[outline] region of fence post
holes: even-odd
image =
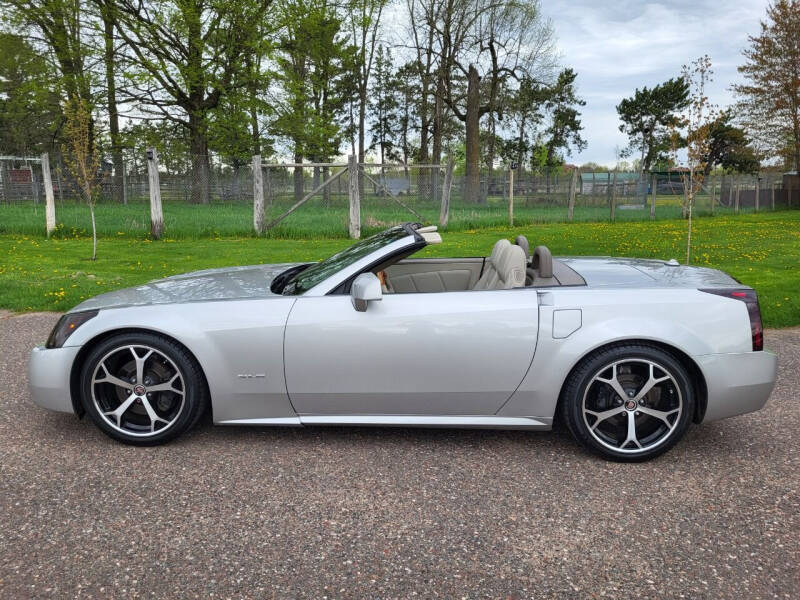
[[[657,175],[653,173],[652,182],[652,199],[650,209],[650,219],[651,221],[655,219],[656,202],[657,194]]]
[[[449,220],[450,200],[454,166],[454,161],[452,156],[448,156],[447,164],[444,183],[442,190],[441,205],[439,222],[441,227],[447,227]]]
[[[739,214],[740,204],[740,184],[737,183],[736,186],[734,204],[734,210],[735,214]]]
[[[577,179],[577,169],[573,169],[572,177],[570,183],[569,191],[568,210],[568,221],[572,223],[574,212],[574,208],[576,191]]]
[[[42,174],[45,191],[46,209],[45,213],[46,219],[46,233],[49,238],[56,225],[55,207],[53,186],[49,162],[49,157],[48,153],[42,153],[41,158]]]
[[[716,199],[716,183],[712,183],[711,191],[710,204],[710,212],[713,217],[714,214],[714,207]]]
[[[361,226],[360,219],[359,171],[359,167],[356,155],[350,155],[348,159],[348,174],[349,184],[348,188],[349,196],[349,234],[352,239],[359,239]]]
[[[774,181],[773,180],[771,187],[771,210],[774,211],[775,209],[775,191],[776,185]]]
[[[509,172],[509,187],[508,208],[509,226],[514,226],[514,169],[510,167]]]
[[[759,210],[760,200],[760,181],[757,177],[756,179],[755,188],[755,210],[756,214]]]
[[[261,154],[252,156],[253,192],[253,219],[254,229],[257,235],[264,234],[264,205],[263,184],[261,160]]]
[[[613,181],[612,185],[613,187],[611,198],[610,211],[610,218],[613,223],[615,220],[616,205],[617,193],[617,172],[615,168],[613,175]]]
[[[127,176],[124,161],[122,167],[122,181],[123,191],[122,189],[123,195],[123,204],[126,205],[128,204]]]
[[[151,222],[151,234],[152,238],[157,240],[161,237],[163,230],[163,217],[159,177],[157,152],[155,148],[149,148],[147,152],[148,182],[150,202]]]

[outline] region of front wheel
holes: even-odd
[[[181,346],[173,341],[158,335],[143,333],[128,333],[113,336],[92,349],[85,361],[81,373],[81,398],[84,408],[101,430],[114,439],[133,445],[154,445],[167,442],[194,426],[202,415],[208,402],[208,393],[204,377],[196,360]]]
[[[612,461],[635,462],[651,459],[667,451],[684,435],[690,424],[695,405],[694,390],[687,371],[674,356],[657,347],[641,344],[625,344],[612,346],[594,353],[582,361],[571,375],[561,398],[561,415],[573,436],[581,445]]]

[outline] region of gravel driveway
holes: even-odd
[[[88,421],[35,408],[26,389],[25,369],[29,348],[45,339],[57,316],[53,314],[0,317],[0,596],[6,598],[49,597],[392,597],[436,597],[797,598],[800,594],[800,403],[800,329],[767,332],[767,346],[781,354],[779,383],[767,407],[759,413],[692,428],[679,447],[654,462],[638,465],[612,464],[581,453],[563,430],[551,433],[392,429],[292,429],[203,427],[164,448],[131,448],[110,441]]]

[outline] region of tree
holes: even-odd
[[[102,28],[104,73],[106,86],[106,107],[108,115],[112,159],[114,170],[114,197],[120,203],[124,201],[123,176],[124,165],[123,161],[117,98],[117,65],[118,55],[116,49],[116,20],[113,0],[94,0],[99,10]]]
[[[738,108],[742,122],[749,133],[766,152],[768,156],[782,158],[794,170],[800,173],[800,35],[800,0],[778,0],[767,7],[767,21],[762,21],[759,35],[749,37],[750,47],[744,50],[745,63],[737,69],[747,79],[746,83],[732,86],[741,99]]]
[[[20,35],[0,32],[0,153],[24,156],[35,155],[50,149],[59,130],[61,121],[60,93],[57,74],[45,58],[28,42]]]
[[[546,130],[547,166],[552,167],[564,161],[559,151],[569,152],[570,147],[575,147],[579,152],[586,147],[586,142],[580,134],[583,128],[581,124],[579,107],[585,106],[585,101],[578,97],[575,82],[577,74],[574,70],[568,68],[563,70],[559,75],[556,82],[546,90],[547,98],[544,103],[545,109],[550,115],[550,125]]]
[[[356,60],[354,61],[355,85],[358,102],[358,122],[357,126],[358,144],[358,162],[363,164],[365,155],[365,132],[369,85],[378,39],[383,11],[389,0],[348,0],[347,7],[350,18],[351,40],[354,46]],[[359,177],[359,187],[363,189],[363,181]]]
[[[65,121],[64,132],[65,141],[62,151],[68,167],[90,209],[92,228],[93,246],[92,261],[97,259],[97,240],[95,216],[94,210],[99,189],[99,158],[91,131],[92,118],[89,107],[86,101],[74,97],[66,101],[64,108]]]
[[[645,86],[641,90],[637,88],[632,97],[623,99],[616,107],[621,122],[619,130],[629,136],[629,146],[623,151],[623,155],[628,156],[639,150],[641,158],[641,172],[648,172],[655,162],[665,157],[673,143],[671,133],[679,123],[679,113],[689,106],[689,84],[681,77],[671,79],[650,89]]]
[[[554,54],[551,25],[543,19],[538,2],[524,2],[513,0],[497,3],[492,0],[472,0],[468,2],[445,0],[446,5],[437,28],[440,60],[439,69],[444,84],[441,93],[448,108],[465,125],[465,200],[477,203],[480,199],[480,118],[493,111],[501,119],[505,107],[500,100],[509,97],[507,90],[517,86],[524,77],[540,82],[549,77],[554,65]],[[466,78],[466,90],[454,75],[458,72]]]
[[[347,99],[346,88],[352,84],[353,67],[350,58],[354,53],[342,29],[342,23],[333,6],[325,0],[309,3],[292,1],[281,3],[283,26],[276,48],[274,78],[280,89],[274,107],[278,116],[272,124],[273,132],[290,140],[295,163],[301,163],[307,156],[317,161],[324,161],[340,149],[342,133],[337,118]],[[294,176],[295,198],[300,199],[303,194],[303,167],[295,167]],[[315,169],[315,178],[320,173]]]
[[[719,118],[719,111],[709,100],[706,94],[706,86],[713,81],[713,70],[707,54],[682,67],[682,81],[687,85],[689,92],[689,102],[684,115],[679,116],[674,122],[671,135],[673,155],[677,155],[678,150],[682,145],[679,127],[686,127],[685,142],[688,171],[681,175],[685,191],[685,201],[684,208],[688,217],[686,263],[690,263],[691,256],[693,208],[696,194],[702,187],[708,167],[708,163],[711,153],[711,140],[710,131],[712,126]]]
[[[246,85],[245,56],[259,46],[261,27],[271,0],[229,0],[223,4],[204,0],[117,0],[115,12],[119,34],[135,57],[136,72],[130,75],[135,99],[141,103],[140,110],[176,122],[188,130],[192,163],[192,180],[191,201],[197,203],[210,202],[209,161],[209,113],[219,107],[223,96],[236,85]]]
[[[725,111],[709,125],[709,138],[708,155],[704,157],[705,167],[703,175],[706,179],[713,168],[718,165],[727,170],[751,173],[757,172],[759,168],[759,161],[744,130],[733,125],[730,112]]]
[[[369,106],[373,114],[374,118],[371,129],[372,139],[369,149],[378,148],[381,163],[399,158],[397,150],[396,137],[399,133],[400,123],[400,115],[398,115],[399,104],[396,90],[391,52],[381,44],[376,54],[371,99]]]

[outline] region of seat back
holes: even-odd
[[[489,258],[486,262],[483,274],[473,288],[475,290],[506,289],[523,286],[525,282],[525,273],[526,257],[523,249],[518,246],[514,246],[505,238],[496,243]]]

